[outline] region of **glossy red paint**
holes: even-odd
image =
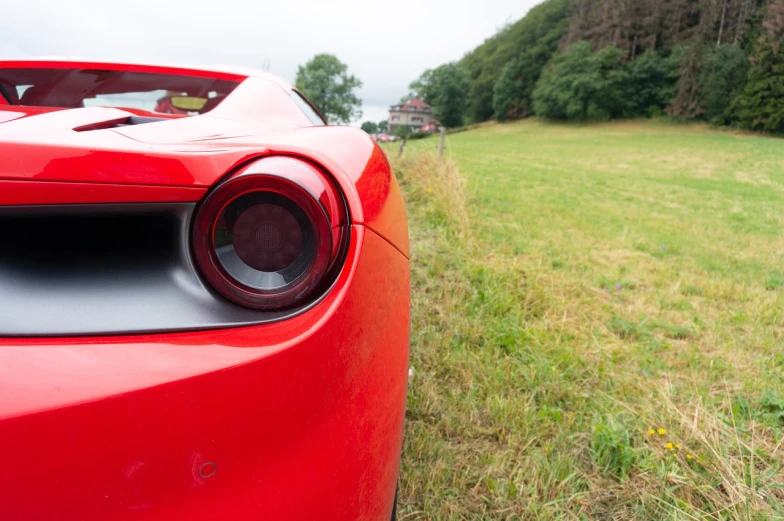
[[[255,158],[271,155],[290,155],[308,159],[332,174],[346,195],[353,222],[367,225],[408,256],[407,224],[397,215],[404,210],[398,187],[384,154],[368,135],[358,129],[345,127],[314,127],[291,99],[291,87],[284,82],[264,73],[249,76],[215,109],[206,114],[137,126],[76,132],[76,128],[93,126],[130,116],[130,112],[112,108],[90,108],[66,110],[13,106],[0,106],[0,117],[7,109],[15,113],[31,111],[29,116],[19,117],[0,124],[0,166],[0,179],[155,185],[190,187],[209,187],[226,174]],[[125,65],[74,61],[73,66],[105,68]],[[172,69],[146,68],[150,70],[174,73]],[[0,61],[0,68],[18,63]],[[43,62],[24,62],[25,66],[39,65]]]
[[[264,73],[232,69],[206,70],[91,62],[26,60],[0,63],[0,67],[87,67],[220,76],[243,82],[214,110],[203,115],[122,128],[109,128],[136,112],[104,108],[63,110],[0,105],[0,206],[179,201],[200,202],[218,181],[269,156],[296,156],[336,181],[346,200],[352,232],[346,261],[332,290],[315,306],[297,316],[271,324],[223,330],[125,336],[49,338],[0,338],[0,447],[6,447],[0,479],[0,518],[12,520],[179,520],[312,519],[388,521],[391,513],[402,440],[408,363],[409,315],[408,237],[402,196],[383,152],[361,130],[336,127],[314,127],[291,100],[291,86]]]
[[[53,205],[76,204],[177,202],[192,202],[200,200],[207,191],[207,188],[174,187],[162,186],[105,184],[97,183],[52,182],[0,180],[0,206],[23,205]]]
[[[336,290],[314,310],[285,323],[227,331],[121,338],[45,340],[41,341],[3,340],[0,355],[0,446],[7,447],[0,483],[4,519],[154,520],[249,519],[282,519],[389,520],[402,438],[406,382],[408,330],[408,264],[403,256],[375,234],[355,226],[351,260]],[[206,479],[198,471],[207,461],[216,465],[215,475]]]

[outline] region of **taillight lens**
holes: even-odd
[[[348,237],[347,216],[342,197],[329,179],[314,166],[293,158],[280,157],[262,159],[245,168],[221,184],[205,199],[195,219],[192,238],[196,260],[204,276],[219,293],[237,304],[260,310],[286,309],[304,304],[334,279]]]

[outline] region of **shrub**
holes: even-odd
[[[426,138],[431,136],[429,135],[432,135],[428,132],[422,131],[414,131],[408,135],[407,139],[413,140]]]

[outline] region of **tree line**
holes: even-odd
[[[669,115],[686,120],[701,119],[716,124],[776,133],[784,133],[784,0],[544,0],[519,21],[506,27],[458,60],[427,71],[410,84],[410,95],[417,95],[434,108],[442,124],[449,127],[491,119],[508,120],[534,115],[553,120],[592,120]]]

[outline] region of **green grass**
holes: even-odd
[[[651,121],[578,126],[527,122],[488,126],[449,136],[444,161],[434,159],[435,139],[410,142],[402,158],[392,159],[407,198],[412,236],[412,369],[400,495],[401,519],[687,519],[747,520],[784,519],[784,430],[784,141]]]

